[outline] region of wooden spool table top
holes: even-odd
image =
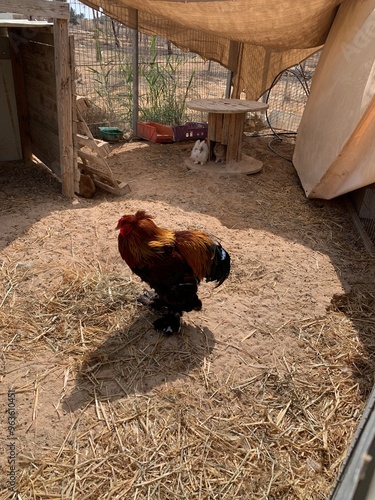
[[[204,112],[211,113],[230,114],[263,111],[268,109],[268,104],[256,101],[251,101],[239,99],[206,98],[208,99],[198,99],[192,100],[186,103],[187,107],[194,110]]]

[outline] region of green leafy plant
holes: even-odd
[[[95,83],[95,91],[101,99],[104,106],[108,122],[112,120],[119,121],[119,109],[122,109],[120,119],[125,122],[131,122],[132,104],[132,91],[133,69],[131,64],[124,62],[117,64],[111,61],[105,63],[101,56],[97,68],[90,67],[88,68],[94,75],[93,79]],[[117,91],[114,87],[118,88],[118,83],[114,86],[111,81],[115,80],[112,75],[117,70],[121,76],[121,87],[123,91]]]
[[[151,62],[141,63],[139,72],[140,80],[140,88],[142,91],[139,96],[139,114],[140,121],[146,121],[157,122],[169,125],[180,125],[186,121],[186,100],[191,97],[195,75],[195,70],[191,71],[186,81],[182,82],[179,75],[183,74],[183,66],[187,63],[183,57],[170,54],[166,56],[165,61],[159,61],[156,46],[156,39],[154,36],[151,41]]]

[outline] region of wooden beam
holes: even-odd
[[[104,190],[116,195],[124,195],[130,192],[131,190],[128,184],[124,182],[119,183],[118,185],[114,187],[107,184],[103,182],[98,179],[94,178],[94,184]]]
[[[79,193],[79,184],[77,185],[77,179],[79,183],[80,173],[78,167],[77,142],[77,107],[75,77],[75,53],[74,36],[69,34],[70,67],[71,79],[71,91],[72,121],[72,134],[73,148],[72,157],[74,176],[74,188],[75,192]]]
[[[243,51],[244,45],[242,42],[231,41],[230,44],[229,57],[228,66],[232,73],[232,83],[233,87],[232,94],[232,98],[240,98],[240,93],[241,95],[242,90],[239,86],[240,77],[242,64]]]
[[[237,71],[238,64],[241,48],[241,43],[237,41],[231,40],[230,43],[229,47],[228,62],[228,69],[233,72]]]
[[[117,182],[114,176],[105,159],[101,157],[91,153],[85,151],[79,150],[77,152],[79,158],[83,160],[85,165],[91,168],[90,172],[95,173],[99,176],[103,177],[105,179],[110,181],[114,184]],[[92,164],[95,167],[91,167]]]
[[[0,12],[7,12],[23,14],[28,18],[32,16],[60,19],[64,19],[68,20],[70,18],[69,5],[68,3],[59,1],[37,0],[32,0],[15,2],[14,0],[0,0]]]
[[[92,139],[86,136],[87,135],[76,134],[76,142],[79,147],[88,147],[93,150],[93,149],[97,150],[98,147],[101,152],[102,150],[104,155],[109,155],[111,151],[108,143],[104,141],[97,139]]]
[[[73,143],[72,88],[72,77],[70,63],[70,51],[67,20],[61,19],[57,19],[54,24],[55,54],[55,65],[57,100],[58,124],[59,133],[60,155],[62,190],[63,195],[69,197],[73,197],[75,190],[75,167],[74,160]]]

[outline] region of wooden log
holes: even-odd
[[[85,173],[91,174],[94,181],[97,186],[114,194],[118,194],[122,195],[127,193],[131,191],[130,187],[127,183],[116,180],[113,176],[109,176],[104,172],[98,171],[97,169],[92,167],[87,163],[86,159],[82,159],[82,161],[79,160],[78,165],[80,166],[80,170]],[[79,179],[79,174],[76,180],[76,184]]]
[[[105,141],[97,139],[95,139],[95,143],[97,148],[101,151],[104,153],[102,154],[108,155],[112,152],[111,151],[109,144]]]
[[[90,130],[82,116],[82,115],[79,109],[77,109],[78,127],[83,135],[86,135],[89,140],[90,138],[92,142],[90,144],[91,149],[96,152],[99,156],[104,157],[110,153],[110,149],[109,145],[105,141],[101,141],[94,138]]]
[[[85,158],[79,158],[78,161],[78,165],[82,171],[92,174],[106,181],[111,185],[115,186],[117,182],[113,175],[109,174],[89,165],[87,159]]]
[[[116,195],[124,195],[131,191],[128,184],[124,182],[120,182],[116,180],[109,166],[105,157],[110,153],[110,149],[108,143],[94,138],[81,113],[90,106],[89,101],[81,96],[76,101],[76,109],[75,125],[76,129],[75,138],[75,148],[82,171],[91,174],[95,185],[106,191]],[[78,148],[86,147],[90,152]]]

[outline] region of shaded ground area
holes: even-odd
[[[16,414],[17,488],[23,498],[158,498],[163,499],[326,498],[335,481],[374,381],[374,262],[366,252],[341,199],[330,201],[306,200],[293,165],[267,148],[270,138],[245,137],[244,152],[264,162],[263,171],[253,175],[223,175],[188,170],[184,164],[194,143],[158,144],[138,142],[113,145],[109,161],[118,179],[129,182],[132,192],[121,198],[99,191],[94,199],[63,200],[58,182],[44,169],[13,164],[0,167],[0,287],[0,326],[2,333],[1,401],[2,405],[2,498],[9,498],[8,438],[6,434],[8,389],[16,389]],[[230,277],[219,289],[204,283],[199,287],[204,310],[184,315],[182,334],[168,339],[151,329],[155,315],[134,300],[143,287],[118,256],[116,225],[119,216],[144,208],[155,216],[157,224],[174,229],[195,228],[215,233],[231,256],[233,265]],[[272,144],[281,155],[291,157],[294,143]]]

